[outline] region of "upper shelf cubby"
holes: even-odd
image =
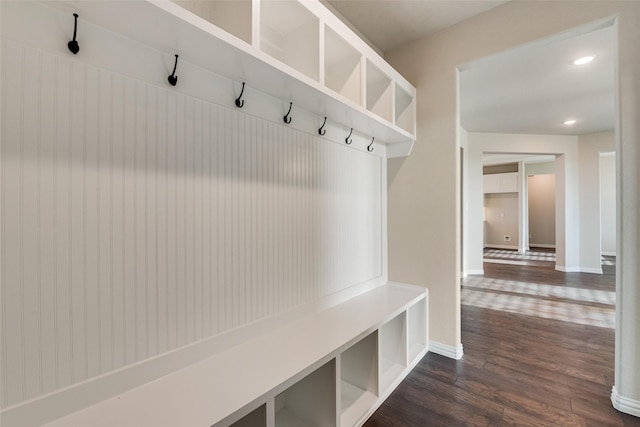
[[[249,89],[271,96],[279,108],[292,101],[296,109],[306,111],[344,129],[346,134],[350,128],[366,140],[374,136],[376,143],[386,144],[386,157],[400,157],[408,155],[415,140],[415,88],[345,24],[318,0],[240,0],[226,1],[192,0],[85,1],[75,0],[53,1],[41,2],[58,10],[66,18],[72,12],[80,14],[80,25],[92,24],[165,54],[169,63],[175,54],[179,54],[181,63],[189,63],[230,80],[235,89],[244,81]]]
[[[304,74],[315,81],[319,81],[319,19],[297,1],[285,0],[271,0],[260,2],[260,47],[262,51]]]
[[[366,89],[367,109],[382,118],[390,122],[392,121],[392,113],[393,97],[391,79],[387,76],[369,60],[367,60],[366,76],[367,74]]]
[[[415,133],[415,118],[416,114],[415,109],[415,97],[396,83],[395,86],[395,124],[401,128],[411,133]]]
[[[252,42],[252,0],[217,1],[205,0],[173,0],[177,4],[198,16],[215,25],[221,29],[248,43]]]
[[[328,88],[350,100],[358,105],[362,105],[362,54],[353,47],[334,31],[328,27],[325,30],[325,49],[324,53],[325,63],[325,84]]]

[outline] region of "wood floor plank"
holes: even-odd
[[[640,427],[640,418],[620,413],[611,406],[610,397],[614,374],[614,347],[615,331],[611,329],[478,307],[462,305],[462,338],[465,354],[462,360],[453,360],[430,352],[363,426],[372,427],[534,426],[591,426]],[[582,289],[602,291],[615,291],[615,266],[604,266],[604,275],[557,272],[553,263],[536,261],[535,265],[485,264],[485,278],[490,279],[514,280],[540,284],[577,287]]]

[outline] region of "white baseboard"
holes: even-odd
[[[464,277],[468,276],[469,275],[484,275],[484,270],[482,269],[475,269],[471,270],[467,270],[465,273],[464,271]]]
[[[606,256],[614,256],[614,257],[616,256],[616,252],[604,252],[604,250],[601,254],[601,255]]]
[[[566,267],[558,265],[556,265],[555,268],[555,270],[568,273],[573,272],[581,272],[581,268],[579,267]]]
[[[514,250],[516,251],[520,248],[516,245],[498,245],[488,244],[484,246],[485,248],[498,249],[503,249]]]
[[[461,359],[463,356],[463,347],[461,342],[457,347],[451,346],[430,340],[429,343],[429,351],[443,356],[457,360]]]
[[[557,245],[553,244],[545,244],[531,243],[530,241],[529,245],[530,249],[531,247],[546,248],[555,249]]]
[[[555,270],[568,273],[575,272],[585,273],[596,274],[603,274],[603,272],[601,268],[597,268],[577,267],[567,267],[556,265]]]
[[[621,412],[635,416],[640,418],[640,401],[638,400],[630,399],[619,395],[615,386],[613,385],[611,395],[611,401],[614,408]]]

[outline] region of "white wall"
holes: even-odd
[[[430,337],[455,349],[461,349],[459,284],[460,276],[460,249],[459,168],[458,66],[564,32],[563,38],[577,33],[576,27],[588,24],[589,28],[594,28],[605,20],[615,19],[618,38],[617,91],[619,122],[617,135],[618,169],[618,219],[625,218],[617,223],[619,240],[617,272],[618,305],[617,309],[616,374],[613,397],[616,407],[633,412],[633,404],[640,406],[640,343],[638,310],[640,270],[637,260],[640,255],[639,192],[636,187],[640,181],[640,146],[637,142],[640,123],[640,87],[636,84],[640,69],[640,51],[636,48],[640,36],[640,3],[619,1],[575,2],[553,2],[520,1],[510,2],[423,39],[386,53],[386,59],[417,87],[417,141],[409,158],[389,160],[389,219],[389,274],[391,278],[429,286],[430,292]],[[481,221],[481,203],[476,214],[469,203],[469,222],[476,216]],[[556,171],[557,182],[568,171]],[[468,225],[480,229],[481,223]]]
[[[528,199],[529,247],[555,247],[555,174],[545,174],[541,175],[528,175]]]
[[[615,151],[614,132],[610,131],[579,136],[580,156],[580,211],[581,243],[581,264],[583,271],[598,273],[602,273],[601,264],[601,228],[600,173],[600,153]]]
[[[463,184],[464,186],[464,213],[463,217],[464,225],[464,239],[463,248],[464,254],[462,267],[463,271],[463,275],[476,274],[484,274],[483,263],[483,249],[485,233],[485,228],[483,223],[479,227],[476,221],[471,220],[479,212],[481,216],[483,211],[478,211],[477,206],[483,206],[484,201],[483,186],[483,182],[471,177],[476,177],[483,174],[482,153],[478,151],[478,145],[468,145],[468,132],[460,127],[461,142],[461,146],[464,147],[464,156],[463,163],[465,166],[465,170],[463,174],[464,180]]]
[[[484,206],[486,214],[485,229],[486,233],[484,246],[489,247],[511,249],[518,250],[519,238],[518,234],[519,226],[518,193],[496,193],[494,194],[485,194],[484,199]],[[509,236],[510,240],[505,240],[504,236]]]
[[[616,214],[615,209],[616,205],[615,166],[616,159],[614,153],[608,153],[600,155],[600,196],[601,244],[602,254],[616,256]]]
[[[317,136],[317,127],[304,130],[282,125],[280,104],[253,91],[249,103],[269,105],[279,123],[263,119],[232,106],[233,83],[181,61],[177,88],[167,85],[162,54],[86,24],[82,26],[81,53],[76,57],[66,51],[66,41],[52,42],[48,34],[37,29],[35,14],[49,22],[73,22],[37,3],[3,5],[1,102],[5,107],[2,124],[2,250],[1,408],[9,407],[77,385],[82,386],[145,365],[140,362],[156,363],[145,375],[162,375],[156,361],[179,354],[175,368],[205,354],[195,345],[263,319],[268,319],[365,283],[383,283],[386,279],[385,255],[386,165],[380,154],[371,154]],[[34,18],[15,23],[14,7],[29,8]],[[95,394],[79,393],[83,402],[98,398],[106,390],[97,386]],[[122,74],[130,66],[138,76],[150,71],[148,79]],[[131,374],[124,382],[142,379]],[[107,48],[96,52],[95,43]],[[304,123],[298,111],[297,123]]]

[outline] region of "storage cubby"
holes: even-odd
[[[264,404],[259,407],[242,418],[236,422],[230,425],[230,427],[267,427],[267,417],[266,404]]]
[[[378,392],[378,362],[377,353],[378,337],[377,330],[343,352],[340,356],[340,370],[341,382],[340,386],[341,418],[341,426],[353,426],[366,412],[373,404],[377,398]]]
[[[380,386],[381,390],[386,390],[401,374],[406,367],[407,354],[406,325],[406,314],[403,312],[382,326],[380,330],[379,344],[380,350]]]
[[[335,358],[305,377],[275,397],[275,427],[298,427],[302,426],[315,427],[335,427],[336,423],[336,366]]]
[[[413,362],[427,347],[427,314],[426,299],[422,299],[407,309],[409,327],[408,330],[408,335],[409,363]]]
[[[208,21],[227,32],[250,44],[252,37],[252,0],[217,1],[205,0],[172,0],[177,4]]]
[[[359,105],[362,105],[362,54],[350,45],[329,27],[325,27],[325,86]]]
[[[400,86],[396,83],[395,88],[395,124],[399,127],[411,133],[415,133],[415,106],[414,97]]]
[[[367,59],[366,74],[366,105],[367,109],[382,118],[390,122],[392,121],[392,90],[391,79],[381,71],[371,62]]]
[[[311,78],[317,81],[319,80],[319,19],[298,2],[276,0],[260,2],[260,48],[264,52]]]

